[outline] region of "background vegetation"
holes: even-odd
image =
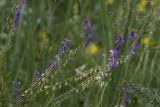
[[[128,84],[132,91],[129,95],[129,100],[126,105],[128,107],[160,107],[160,62],[159,58],[160,54],[160,0],[37,0],[27,0],[25,5],[22,9],[22,14],[15,30],[13,30],[12,26],[16,12],[16,8],[21,2],[17,0],[1,0],[0,5],[0,72],[0,106],[5,107],[122,107],[125,95],[122,91],[124,84]],[[76,72],[89,72],[97,69],[98,65],[104,65],[107,61],[109,54],[108,50],[113,49],[118,34],[124,35],[125,41],[132,30],[138,34],[137,40],[139,45],[134,56],[125,63],[120,64],[114,70],[113,68],[106,78],[94,80],[90,79],[89,84],[85,84],[85,87],[75,88],[96,73],[81,79]],[[34,90],[33,93],[24,100],[23,95],[24,91],[30,87],[33,82],[33,78],[34,72],[38,70],[42,74],[44,73],[49,64],[60,50],[61,42],[64,38],[68,38],[72,40],[68,50],[73,50],[82,44],[82,40],[85,36],[83,19],[90,18],[92,23],[93,40],[91,44],[85,48],[78,49],[73,57],[69,57],[69,52],[63,57],[59,63],[59,68],[60,72],[50,78],[48,83],[44,85],[43,89],[48,89],[48,86],[55,86],[56,90],[51,89],[39,92]],[[122,59],[125,57],[131,44],[127,42],[125,42],[120,55]],[[16,87],[12,83],[13,80],[20,80],[21,84],[19,88],[19,96],[17,99],[14,95]],[[54,85],[66,80],[75,75],[80,81],[74,79],[66,83],[67,87],[63,84],[59,85]],[[65,62],[67,58],[71,58],[68,63]],[[66,63],[66,67],[62,65]]]

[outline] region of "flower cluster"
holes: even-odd
[[[36,70],[38,71],[35,71],[34,76],[34,80],[38,80],[39,79],[41,74],[40,71]]]
[[[114,49],[110,50],[109,51],[110,54],[107,64],[106,63],[107,70],[110,69],[111,69],[115,68],[118,64],[119,63],[118,60],[118,56],[121,46],[122,43],[124,43],[124,39],[123,35],[118,35],[117,38],[116,42],[115,40],[116,44],[116,45]],[[138,45],[137,41],[136,43],[135,41],[130,48],[129,51],[129,53],[132,55],[134,55],[137,47]],[[128,37],[128,38],[130,41],[137,37],[137,34],[136,33],[132,31]]]
[[[62,58],[65,53],[68,49],[68,44],[72,41],[70,39],[66,38],[65,37],[64,41],[62,41],[61,45],[62,43],[62,45],[60,49],[60,51],[56,56],[56,60],[55,61],[51,61],[49,64],[49,68],[53,69],[57,67],[57,61],[61,60],[59,59]]]
[[[16,27],[16,26],[20,19],[21,15],[22,14],[21,9],[25,6],[26,2],[25,0],[20,0],[20,3],[17,9],[16,8],[16,13],[13,23],[13,28],[15,31]]]
[[[68,47],[68,43],[70,43],[72,41],[67,38],[65,38],[63,42],[62,40],[62,45],[60,49],[59,57],[61,58],[65,52],[66,50],[67,52]]]
[[[133,40],[134,38],[138,36],[135,32],[132,31],[128,37],[129,40]]]
[[[62,44],[61,42],[62,45],[60,49],[60,52],[55,56],[55,60],[50,61],[48,65],[48,68],[46,69],[50,69],[45,72],[46,74],[46,79],[47,79],[51,72],[51,71],[57,67],[57,63],[63,56],[68,49],[68,44],[72,41],[67,38],[65,38],[63,42],[62,40]],[[38,70],[36,72],[35,70],[34,77],[33,75],[34,80],[38,80],[40,78],[41,74]]]
[[[14,96],[17,98],[19,98],[19,89],[21,85],[21,81],[19,79],[18,81],[14,80],[13,79],[12,84],[15,88],[15,91],[13,95]]]
[[[86,46],[92,41],[93,32],[91,30],[91,20],[87,18],[85,19],[84,20],[84,25],[83,29],[86,31],[85,38],[83,40],[83,45]]]
[[[123,42],[124,44],[124,39],[123,35],[118,35],[117,37],[116,44],[117,44],[114,49],[110,50],[109,51],[110,55],[108,60],[110,61],[108,63],[107,61],[106,67],[107,65],[107,69],[111,69],[115,68],[118,64],[118,56],[121,46],[120,46]]]

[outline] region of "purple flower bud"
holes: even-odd
[[[126,95],[125,98],[125,102],[128,103],[129,101],[129,96]]]
[[[37,70],[34,74],[34,79],[36,80],[40,78],[40,74],[42,74],[38,71]]]
[[[130,48],[130,52],[131,54],[135,54],[136,48],[138,47],[138,43],[136,42],[134,42],[132,46]]]
[[[118,51],[120,50],[121,46],[119,45],[117,45],[114,49]]]
[[[16,29],[16,25],[19,21],[22,13],[21,12],[21,7],[22,9],[25,4],[26,4],[25,0],[20,0],[20,4],[16,10],[16,14],[14,19],[13,22],[13,29],[15,30]]]
[[[92,38],[88,38],[88,42],[89,44],[92,40]]]
[[[84,20],[84,27],[83,28],[86,32],[85,36],[83,40],[83,44],[85,48],[92,40],[91,36],[92,37],[93,36],[93,32],[90,31],[91,25],[91,20],[87,18],[85,19]]]
[[[65,52],[66,50],[67,52],[68,46],[67,47],[68,43],[70,43],[72,41],[67,38],[65,38],[63,42],[62,40],[62,45],[60,49],[60,53],[56,56],[58,56],[58,59],[63,57],[63,55]]]
[[[129,36],[128,39],[131,40],[138,36],[136,33],[132,31]]]
[[[22,5],[25,5],[26,3],[26,1],[24,0],[20,0]]]
[[[123,35],[118,35],[117,38],[116,43],[119,44],[124,43],[124,39]]]
[[[19,20],[21,15],[21,11],[17,11],[16,16],[14,20],[14,24],[17,24]]]
[[[85,20],[84,18],[84,23],[85,25],[83,29],[85,30],[89,30],[91,26],[91,20],[87,18]]]
[[[52,69],[56,68],[57,64],[55,61],[52,61],[49,63],[49,67]]]
[[[84,23],[86,24],[91,23],[91,20],[89,18],[85,18],[87,19],[84,19]]]
[[[19,92],[17,88],[15,92],[15,97],[18,98],[19,96]]]
[[[89,37],[93,36],[93,32],[89,31],[90,32],[86,33],[86,36]]]
[[[63,40],[67,43],[70,43],[72,41],[70,40],[67,38],[66,38]]]

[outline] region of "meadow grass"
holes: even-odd
[[[160,7],[160,0],[67,0],[32,0],[34,1],[27,0],[22,9],[20,6],[23,0],[18,0],[12,1],[6,0],[2,0],[0,4],[0,11],[1,15],[0,20],[0,107],[143,107],[160,107],[160,81],[159,77],[160,73],[160,62],[159,58],[160,54]],[[124,39],[124,43],[120,44],[121,48],[119,52],[116,64],[112,68],[110,63],[108,67],[108,65],[110,54],[109,50],[113,49],[117,45],[116,41],[119,34],[123,35]],[[93,32],[92,41],[89,45],[85,46],[84,45],[90,38],[84,35],[88,32]],[[131,54],[131,47],[137,40],[138,46],[135,51],[135,55]],[[83,26],[88,26],[83,22],[87,18],[91,23],[91,27],[85,31]],[[138,36],[131,41],[127,39],[131,32],[135,32]],[[21,13],[20,18],[15,25],[15,20],[18,16],[19,9]],[[56,65],[50,67],[49,63],[55,61]],[[65,37],[72,41],[70,43],[65,41]],[[38,72],[37,76],[35,79],[35,72]],[[62,53],[63,57],[59,57]],[[67,49],[64,48],[66,45]]]

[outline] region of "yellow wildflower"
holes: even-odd
[[[155,42],[150,40],[150,39],[146,37],[142,39],[142,44],[146,46],[155,46],[157,44]]]
[[[107,4],[112,5],[114,1],[112,0],[106,0],[106,2]]]
[[[139,4],[138,5],[138,10],[139,12],[143,12],[145,10],[146,4],[147,3],[146,0],[140,0]]]
[[[92,44],[89,45],[87,50],[90,52],[88,53],[95,54],[97,53],[99,49],[96,45],[92,43]]]

